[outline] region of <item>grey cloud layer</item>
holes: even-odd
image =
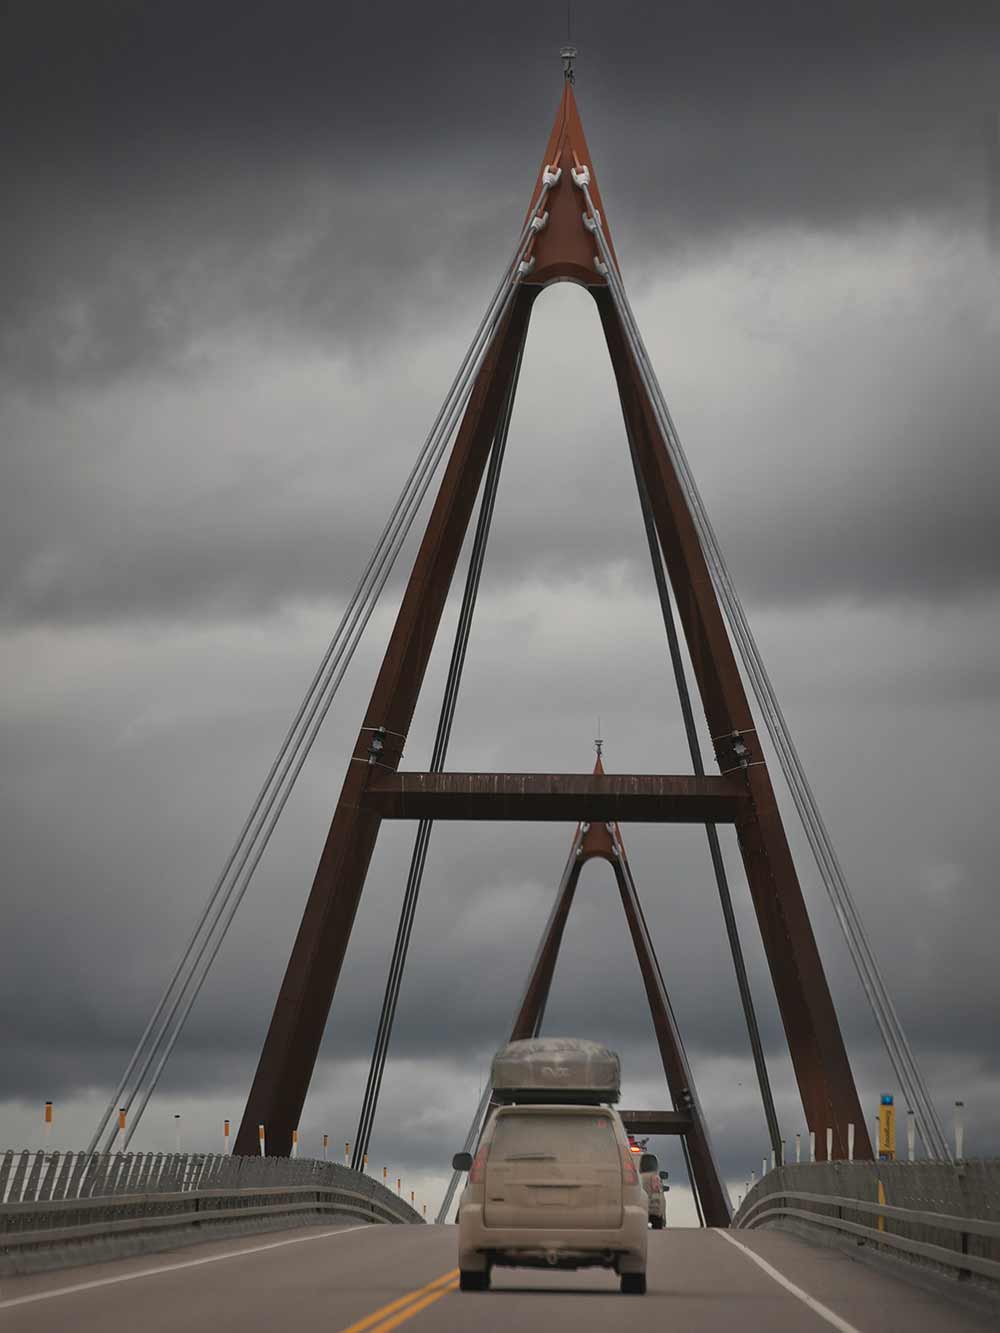
[[[12,1142],[45,1096],[86,1108],[118,1073],[244,813],[437,405],[516,227],[558,95],[563,9],[470,16],[469,7],[34,5],[6,11],[4,153],[18,186],[3,219],[0,589],[0,835],[6,858],[0,1013],[15,1034],[0,1069],[0,1100]],[[643,329],[886,972],[940,1102],[967,1093],[978,1146],[998,1146],[989,1113],[1000,1091],[993,1017],[1000,1003],[993,936],[992,718],[997,702],[998,272],[985,237],[982,119],[1000,87],[996,6],[839,6],[832,17],[800,6],[618,6],[578,5],[579,101]],[[537,306],[450,758],[454,768],[586,769],[599,714],[612,770],[683,771],[687,765],[607,360],[587,297],[559,287]],[[433,1174],[457,1145],[491,1047],[505,1028],[567,847],[568,828],[436,829],[377,1132],[396,1159]],[[152,1142],[165,1105],[183,1104],[192,1121],[238,1114],[410,554],[408,550],[150,1113]],[[706,1105],[735,1180],[764,1140],[701,831],[625,830]],[[612,886],[597,871],[584,882],[554,991],[549,1022],[616,1042],[641,1100],[663,1097],[637,972]],[[413,832],[383,832],[302,1129],[352,1128]],[[838,934],[800,838],[795,849],[866,1104],[890,1077]],[[801,1117],[741,869],[732,876],[784,1121],[791,1134]],[[437,649],[406,751],[415,767],[428,755],[448,647]]]
[[[432,303],[436,273],[448,264],[461,276],[485,262],[515,225],[552,113],[557,84],[553,53],[562,36],[560,6],[531,14],[537,39],[525,44],[523,13],[511,9],[485,19],[464,6],[282,7],[212,6],[89,5],[84,12],[53,3],[18,7],[7,18],[5,86],[9,105],[7,148],[17,184],[17,206],[5,215],[3,249],[19,257],[6,282],[3,337],[11,374],[34,381],[112,376],[182,359],[191,339],[243,317],[283,328],[300,327],[340,347],[386,331],[387,294],[402,284]],[[767,7],[766,17],[739,4],[679,7],[618,6],[613,24],[597,4],[577,6],[583,104],[619,235],[633,264],[722,235],[779,222],[844,228],[865,220],[913,215],[987,217],[987,123],[1000,73],[998,22],[993,6],[842,5],[829,15],[795,5]],[[344,306],[351,308],[351,334],[345,338]]]

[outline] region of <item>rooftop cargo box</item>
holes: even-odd
[[[620,1097],[620,1063],[618,1055],[605,1046],[587,1040],[549,1037],[510,1042],[495,1055],[492,1066],[492,1083],[495,1097],[502,1102],[569,1103],[595,1104],[616,1102]]]

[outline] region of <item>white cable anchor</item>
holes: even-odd
[[[582,189],[591,183],[591,175],[588,165],[582,165],[579,169],[571,168],[571,175],[573,180],[577,187]]]
[[[549,218],[549,212],[545,211],[543,214],[533,217],[529,225],[532,231],[536,233],[540,232],[547,226]]]
[[[543,185],[551,188],[558,184],[562,174],[562,168],[558,166],[553,167],[547,166],[543,169],[542,180]]]

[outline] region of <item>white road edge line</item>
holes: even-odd
[[[368,1229],[371,1224],[361,1224],[307,1236],[299,1236],[226,1253],[170,1264],[40,1292],[0,1301],[0,1310],[116,1284],[259,1253],[293,1244],[319,1240]]]
[[[725,1230],[717,1229],[716,1234],[737,1248],[770,1277],[801,1301],[840,1333],[861,1333],[858,1329],[797,1286],[766,1261],[748,1247],[733,1237]]]

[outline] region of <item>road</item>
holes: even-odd
[[[665,1328],[680,1333],[831,1333],[953,1333],[996,1327],[991,1321],[833,1251],[772,1231],[725,1233],[678,1228],[650,1234],[648,1295],[621,1296],[614,1276],[598,1271],[574,1273],[498,1270],[490,1293],[458,1293],[455,1227],[343,1225],[220,1242],[158,1255],[3,1281],[0,1287],[0,1328],[5,1333],[106,1333],[110,1329],[140,1330],[144,1333],[319,1333],[387,1333],[399,1327],[407,1333],[510,1333],[549,1333],[559,1326],[582,1333],[661,1333]]]

